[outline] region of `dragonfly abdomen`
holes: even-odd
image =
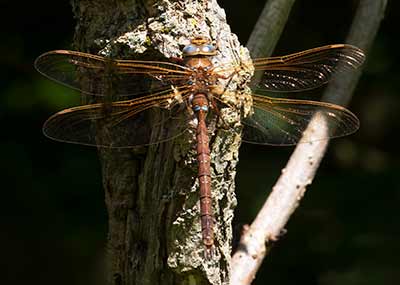
[[[205,119],[208,111],[208,100],[205,94],[199,93],[194,95],[192,102],[192,109],[196,114],[198,122],[196,135],[197,141],[198,176],[200,192],[200,209],[202,232],[202,237],[204,245],[208,248],[212,247],[214,243],[213,226],[212,200],[211,189],[210,153],[209,142],[209,138]]]

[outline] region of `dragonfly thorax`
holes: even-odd
[[[213,66],[211,60],[206,56],[198,56],[194,57],[188,57],[185,62],[187,67],[191,69],[191,75],[186,82],[191,86],[191,93],[209,93],[210,87],[216,84],[216,80],[215,75],[213,72]]]
[[[216,50],[215,46],[211,44],[207,38],[199,36],[192,39],[190,44],[185,47],[182,51],[184,58],[184,62],[185,66],[191,69],[191,74],[187,81],[187,83],[191,86],[191,90],[192,94],[201,93],[209,93],[210,89],[210,86],[215,85],[216,81],[215,75],[213,72],[213,64],[211,61],[212,56],[216,55]]]
[[[192,56],[191,57],[187,57],[184,61],[185,65],[193,70],[196,69],[201,69],[208,70],[212,68],[213,66],[213,65],[209,57],[207,56]]]

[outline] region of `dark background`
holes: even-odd
[[[31,1],[24,3],[15,1],[2,6],[0,57],[0,119],[1,125],[0,158],[1,188],[0,275],[0,284],[100,284],[98,271],[106,243],[107,220],[101,183],[100,169],[95,149],[53,142],[45,138],[41,132],[42,123],[54,112],[70,106],[71,92],[41,77],[33,68],[33,61],[39,54],[52,49],[70,48],[74,29],[74,22],[68,1]],[[355,134],[332,142],[313,183],[298,209],[287,226],[288,232],[276,245],[262,266],[254,284],[361,285],[400,284],[400,230],[398,224],[400,195],[398,141],[400,129],[399,62],[398,18],[400,9],[399,1],[389,1],[385,18],[365,66],[364,73],[349,108],[360,117],[361,129]],[[283,54],[326,44],[344,42],[357,2],[348,0],[324,1],[303,0],[296,3],[275,54]],[[242,145],[237,177],[238,206],[235,227],[251,222],[267,193],[278,177],[293,149]],[[245,43],[265,1],[218,1],[225,10],[233,31]]]

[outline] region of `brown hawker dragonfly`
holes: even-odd
[[[216,92],[219,79],[228,79],[218,71],[231,68],[213,66],[211,59],[219,51],[206,38],[196,37],[182,51],[183,56],[182,64],[160,61],[117,60],[75,51],[59,50],[47,52],[36,59],[35,66],[38,71],[49,78],[85,94],[105,98],[103,102],[90,104],[63,110],[50,117],[45,123],[43,129],[45,135],[59,141],[110,148],[123,148],[140,146],[158,143],[177,137],[192,128],[196,129],[198,173],[200,189],[200,206],[203,243],[208,250],[214,245],[209,139],[206,117],[218,114],[218,106],[223,104],[220,93]],[[347,135],[356,131],[360,125],[356,116],[348,110],[338,105],[314,101],[275,98],[252,94],[253,110],[249,116],[242,119],[243,128],[243,141],[257,144],[276,145],[294,145],[300,140],[304,131],[314,114],[318,113],[324,115],[328,131],[315,139],[320,140]],[[253,85],[262,90],[271,91],[300,91],[319,87],[328,81],[334,73],[354,69],[361,65],[364,59],[364,53],[354,45],[336,44],[316,48],[285,56],[254,59],[253,63],[256,72],[262,74]],[[144,124],[155,110],[162,110],[168,114],[157,120],[163,130],[155,137],[152,133],[152,127]],[[236,108],[228,104],[224,107]],[[139,87],[137,78],[141,83]]]

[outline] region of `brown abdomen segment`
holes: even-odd
[[[211,190],[210,154],[209,143],[209,139],[205,119],[207,114],[208,104],[208,100],[204,94],[196,94],[192,100],[193,110],[196,112],[198,121],[196,139],[197,137],[197,150],[198,172],[198,176],[200,192],[200,209],[202,232],[202,237],[204,245],[208,248],[212,247],[214,243],[213,224],[213,220]]]

